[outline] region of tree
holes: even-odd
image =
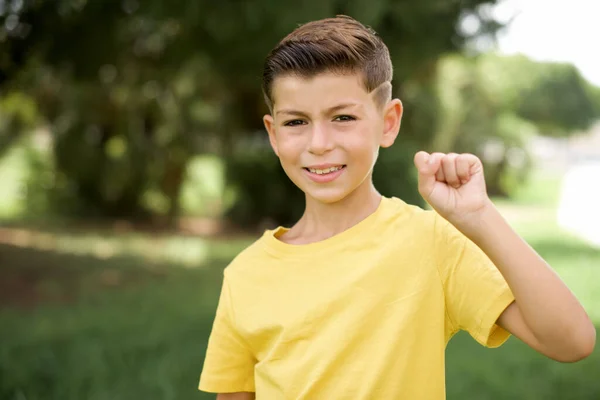
[[[571,65],[565,64],[536,62],[523,56],[505,56],[490,53],[472,57],[453,55],[444,57],[439,64],[437,82],[437,94],[441,104],[438,123],[432,146],[437,151],[474,152],[482,155],[485,147],[495,149],[486,161],[488,190],[493,194],[508,195],[515,181],[521,182],[525,179],[529,160],[525,150],[528,139],[537,134],[549,136],[565,136],[590,127],[600,116],[594,88],[580,76],[579,72]],[[520,165],[511,168],[511,161],[520,160]]]
[[[493,33],[497,25],[489,16],[489,6],[496,1],[479,0],[423,1],[361,0],[308,0],[300,7],[270,0],[248,3],[229,1],[214,2],[205,0],[179,2],[120,0],[89,2],[74,0],[31,0],[11,3],[9,12],[0,18],[4,31],[0,38],[0,45],[6,50],[0,58],[0,88],[25,90],[36,100],[41,114],[56,136],[54,148],[57,167],[68,181],[76,202],[99,215],[116,216],[140,215],[148,211],[148,192],[160,200],[152,211],[164,212],[174,218],[179,212],[178,199],[188,160],[199,152],[216,151],[230,160],[241,138],[262,134],[261,117],[265,110],[260,91],[260,75],[264,57],[279,39],[300,23],[341,13],[351,15],[376,29],[390,47],[395,67],[395,85],[407,108],[403,130],[406,143],[428,143],[432,135],[437,106],[433,96],[433,81],[439,54],[458,49],[470,37],[457,30],[458,23],[467,13],[481,20],[479,35]],[[395,193],[408,193],[415,188],[396,188]],[[411,176],[407,166],[396,172]],[[256,196],[250,191],[239,196]],[[276,163],[275,157],[263,162]]]
[[[592,124],[599,115],[590,89],[590,85],[573,65],[567,63],[537,62],[524,56],[503,57],[496,54],[487,54],[479,59],[479,67],[483,85],[490,88],[490,95],[497,95],[500,100],[504,109],[512,109],[521,117],[535,124],[543,134],[554,136],[565,136],[576,130],[585,130]]]

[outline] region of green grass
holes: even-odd
[[[29,250],[23,255],[23,250],[1,247],[2,260],[14,260],[17,266],[42,276],[30,296],[51,299],[54,304],[34,308],[12,307],[0,312],[0,399],[165,399],[202,398],[195,389],[203,358],[220,286],[223,263],[217,262],[198,269],[183,268],[178,265],[162,265],[151,269],[141,268],[139,260],[123,258],[106,261],[86,256],[60,255]],[[102,278],[107,271],[120,271],[107,280]],[[44,276],[43,268],[57,269],[56,273]],[[19,304],[29,304],[26,299]]]
[[[83,247],[80,252],[55,251],[0,245],[0,303],[5,306],[0,312],[0,399],[157,399],[212,398],[198,392],[196,388],[220,288],[223,266],[247,244],[247,240],[203,241],[209,251],[197,268],[190,268],[188,262],[177,263],[174,257],[169,263],[167,257],[152,261],[140,256],[117,256],[107,259],[99,258],[87,249],[92,238],[82,234],[78,242]],[[155,242],[147,238],[146,247],[149,251]],[[55,232],[59,243],[68,239]],[[143,244],[143,238],[137,237],[137,247]]]
[[[99,232],[72,232],[58,229],[38,232],[20,245],[0,245],[0,311],[0,400],[35,399],[79,400],[84,399],[207,399],[215,397],[196,390],[220,288],[223,267],[251,239],[223,240]],[[543,357],[513,338],[499,349],[489,350],[480,346],[466,334],[459,334],[450,344],[447,351],[447,375],[448,399],[549,399],[600,399],[600,346],[590,358],[575,364],[561,364]],[[558,231],[553,212],[558,185],[556,178],[524,193],[513,203],[504,204],[514,225],[553,266],[584,304],[596,323],[600,325],[600,251]],[[202,250],[179,254],[188,247],[198,247]],[[531,204],[546,204],[540,208]]]
[[[562,185],[562,176],[553,173],[549,173],[542,170],[534,170],[531,174],[528,182],[517,190],[511,202],[518,204],[531,205],[538,207],[548,206],[556,207],[560,198],[560,192]]]

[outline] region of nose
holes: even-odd
[[[334,141],[331,133],[322,125],[318,124],[314,124],[311,133],[308,149],[309,152],[316,155],[321,155],[326,153],[334,148]]]

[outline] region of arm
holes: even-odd
[[[557,361],[573,362],[589,356],[594,348],[596,336],[595,328],[577,299],[549,266],[524,240],[517,235],[503,218],[487,196],[482,165],[478,158],[469,154],[460,155],[435,153],[431,155],[420,151],[415,157],[415,164],[419,171],[419,192],[433,208],[481,249],[499,270],[513,293],[515,300],[499,317],[498,324],[537,351]]]
[[[225,268],[223,283],[215,317],[209,338],[204,363],[201,374],[198,389],[205,392],[218,394],[217,398],[221,400],[237,400],[254,399],[254,369],[256,360],[248,343],[236,327],[233,310],[231,285],[227,267]]]
[[[500,316],[498,324],[536,350],[553,359],[564,362],[572,362],[580,360],[590,355],[594,348],[596,335],[595,328],[581,305],[573,294],[546,262],[521,238],[513,230],[490,201],[477,217],[466,223],[454,225],[464,234],[482,249],[503,275],[515,297],[515,301]]]
[[[255,398],[255,393],[245,392],[238,392],[236,393],[224,393],[218,394],[216,399],[219,400],[254,400]]]

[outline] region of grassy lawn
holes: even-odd
[[[213,240],[189,237],[151,237],[138,234],[111,234],[107,232],[71,233],[60,231],[26,232],[9,244],[0,244],[0,400],[43,399],[79,400],[86,399],[206,399],[215,397],[198,392],[196,388],[220,287],[223,267],[249,240]],[[589,359],[577,364],[560,364],[544,358],[514,339],[497,350],[483,349],[466,334],[455,338],[448,347],[447,377],[448,399],[600,399],[600,347]],[[517,202],[499,204],[516,227],[553,266],[583,302],[600,326],[600,252],[559,231],[554,220],[557,181],[541,179],[517,197]]]
[[[139,258],[118,257],[106,260],[88,255],[62,254],[0,245],[0,266],[3,282],[12,281],[12,286],[3,288],[5,303],[12,302],[12,306],[0,310],[0,399],[160,399],[211,398],[197,392],[196,387],[222,278],[223,254],[232,254],[239,249],[230,243],[210,243],[210,260],[194,269],[184,264],[148,263]],[[7,296],[7,290],[28,289],[14,296]]]

